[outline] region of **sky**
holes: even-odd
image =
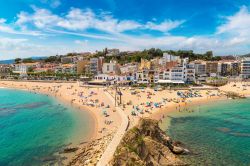
[[[71,52],[94,52],[97,50],[101,50],[106,47],[111,48],[118,48],[123,51],[143,50],[154,47],[166,50],[193,50],[199,53],[203,53],[212,49],[215,55],[237,55],[250,53],[250,0],[4,0],[0,0],[0,60],[20,57],[24,58],[36,56],[49,56]]]

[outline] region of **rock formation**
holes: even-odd
[[[164,132],[160,129],[156,120],[148,119],[141,119],[138,125],[128,131],[123,138],[121,142],[117,148],[114,156],[109,165],[116,166],[135,166],[133,165],[140,166],[167,166],[171,165],[175,166],[184,165],[188,165],[182,161],[178,157],[178,155],[183,154],[187,154],[189,151],[181,147],[179,143],[173,142],[170,137],[166,136]]]

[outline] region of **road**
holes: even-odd
[[[117,112],[118,112],[121,118],[121,124],[114,136],[113,138],[102,155],[98,163],[97,162],[97,166],[107,166],[110,161],[112,158],[116,150],[116,149],[123,137],[129,124],[129,121],[127,116],[119,106],[117,107],[115,107]],[[115,105],[115,100],[108,92],[104,92],[107,97],[111,100],[114,105]]]

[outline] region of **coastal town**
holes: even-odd
[[[126,133],[142,122],[140,122],[142,118],[151,118],[161,122],[168,118],[168,112],[191,113],[195,110],[190,109],[191,106],[199,107],[203,103],[215,102],[228,99],[240,98],[244,98],[250,94],[250,86],[247,80],[250,76],[250,59],[243,57],[236,57],[232,56],[225,59],[221,59],[217,57],[213,57],[211,51],[201,59],[185,54],[180,56],[164,52],[157,54],[155,49],[146,52],[150,57],[142,58],[141,54],[137,52],[132,52],[122,53],[117,49],[105,49],[99,57],[100,52],[95,54],[87,53],[76,53],[63,56],[50,57],[38,59],[15,59],[12,64],[1,64],[1,74],[0,87],[19,89],[23,89],[32,93],[39,93],[48,95],[54,97],[67,104],[80,110],[87,111],[93,119],[93,123],[89,124],[92,128],[92,132],[80,142],[70,145],[56,155],[57,157],[51,161],[53,163],[58,162],[58,156],[63,165],[108,165],[112,162],[116,162],[113,157],[114,155],[119,156],[116,150]],[[136,59],[126,63],[134,54],[139,55]],[[178,149],[180,154],[187,150],[172,146]],[[171,162],[175,162],[174,158],[171,153]],[[118,159],[122,162],[126,163],[125,159]],[[125,56],[124,61],[121,61],[121,56]]]
[[[48,57],[39,59],[34,59],[30,58],[24,59],[17,58],[12,64],[0,64],[0,75],[1,79],[14,80],[51,80],[80,81],[85,84],[94,85],[111,85],[115,84],[124,85],[140,85],[144,86],[165,85],[206,84],[224,84],[229,80],[242,80],[250,78],[250,58],[246,57],[229,56],[225,58],[217,57],[213,57],[212,52],[206,52],[209,53],[203,60],[200,55],[195,58],[193,54],[189,55],[188,52],[183,52],[179,55],[173,54],[152,48],[152,49],[145,51],[134,51],[120,52],[119,49],[107,49],[107,48],[100,52],[92,53],[87,52],[83,53],[70,53],[66,55]]]
[[[0,5],[0,166],[250,166],[250,0],[109,0],[1,0]]]

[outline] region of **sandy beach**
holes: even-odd
[[[150,88],[140,89],[128,88],[124,88],[121,90],[122,96],[122,101],[123,105],[121,106],[124,111],[130,120],[130,128],[137,124],[137,123],[140,118],[149,117],[159,120],[166,114],[171,111],[177,111],[185,107],[189,106],[193,104],[201,104],[205,102],[221,99],[225,99],[226,98],[223,91],[217,90],[193,90],[191,93],[199,94],[199,96],[185,99],[182,98],[177,95],[177,92],[186,93],[190,92],[187,90],[167,90],[155,91]],[[108,89],[112,95],[116,92],[111,88]]]
[[[84,87],[79,85],[79,83],[58,83],[38,82],[4,81],[0,81],[0,87],[6,87],[26,90],[37,93],[41,93],[53,96],[65,103],[84,111],[88,111],[94,120],[93,127],[93,131],[84,144],[83,143],[78,145],[78,150],[73,153],[64,155],[68,158],[65,162],[66,165],[94,165],[96,164],[113,138],[115,134],[121,125],[123,117],[118,113],[113,100],[106,94],[109,93],[114,99],[115,95],[115,89],[111,87],[107,88],[99,87]],[[129,121],[129,128],[131,128],[137,124],[140,118],[149,117],[160,120],[166,116],[169,111],[179,111],[184,108],[193,105],[198,105],[209,102],[227,99],[224,92],[236,92],[240,94],[248,96],[250,93],[250,83],[239,82],[235,83],[233,82],[214,90],[164,90],[154,91],[154,89],[147,88],[143,89],[126,87],[121,88],[122,98],[122,103],[119,107],[123,112],[122,116],[126,116]],[[180,97],[180,94],[187,94],[193,97],[185,98]],[[113,156],[112,152],[110,152],[109,156]],[[124,133],[121,133],[120,136],[121,138]],[[118,142],[120,138],[116,138]],[[118,131],[120,132],[126,132],[125,131]],[[84,161],[84,164],[81,161]]]
[[[120,117],[117,112],[116,113],[112,102],[106,96],[104,93],[103,88],[98,88],[92,87],[90,88],[86,87],[82,87],[77,83],[56,83],[34,82],[5,81],[0,81],[0,87],[12,88],[16,89],[25,90],[36,93],[40,93],[52,96],[58,99],[62,102],[83,111],[87,111],[91,116],[94,122],[91,125],[93,129],[91,134],[86,137],[82,142],[89,142],[90,144],[73,143],[77,145],[79,150],[76,152],[63,155],[63,157],[67,157],[68,159],[64,161],[66,165],[72,161],[75,161],[78,156],[82,153],[82,149],[89,146],[93,151],[92,156],[86,156],[93,160],[91,165],[97,161],[112,138],[117,129],[120,125]],[[88,163],[85,164],[88,165]]]

